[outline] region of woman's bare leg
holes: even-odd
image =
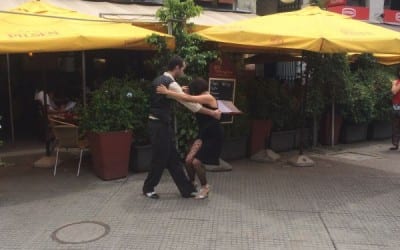
[[[201,185],[203,186],[207,185],[206,173],[205,169],[200,161],[196,159],[194,159],[192,163],[195,171],[199,179]]]
[[[192,163],[197,175],[199,179],[201,184],[201,188],[195,198],[198,199],[203,199],[208,197],[209,190],[209,186],[207,182],[206,175],[206,171],[204,167],[203,166],[202,162],[195,158]]]
[[[185,161],[185,165],[186,169],[189,179],[193,184],[195,180],[195,173],[196,173],[193,165],[194,157],[200,148],[201,148],[202,142],[200,139],[197,139],[192,145],[190,150],[186,157]]]

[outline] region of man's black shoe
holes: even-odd
[[[147,197],[153,199],[159,199],[160,198],[158,194],[157,193],[153,191],[154,192],[142,193]]]
[[[398,150],[399,146],[397,145],[398,146],[394,146],[389,149],[391,150]]]
[[[189,194],[182,195],[183,198],[192,198],[196,197],[197,193],[198,192],[193,192]]]

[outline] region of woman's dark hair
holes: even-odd
[[[191,95],[199,95],[206,91],[208,91],[209,87],[208,88],[208,84],[203,78],[197,77],[199,78],[195,78],[189,85],[189,90]]]
[[[171,71],[175,69],[177,65],[178,66],[180,67],[178,68],[182,68],[184,65],[184,61],[181,57],[177,56],[173,56],[170,60],[167,66],[167,70]]]

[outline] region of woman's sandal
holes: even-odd
[[[205,187],[201,187],[200,191],[198,193],[195,198],[196,199],[203,199],[207,198],[210,191],[210,189],[208,185]]]

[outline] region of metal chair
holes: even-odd
[[[82,159],[82,155],[84,150],[88,147],[88,143],[84,140],[79,140],[78,127],[78,126],[70,124],[66,124],[62,125],[56,125],[52,127],[53,132],[56,139],[56,160],[54,168],[54,172],[53,175],[55,176],[56,175],[57,167],[59,156],[59,152],[60,148],[66,148],[67,150],[71,148],[79,148],[80,150],[80,155],[77,173],[77,176],[79,176]]]

